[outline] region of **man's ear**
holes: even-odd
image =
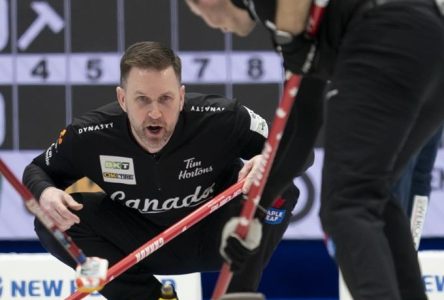
[[[125,100],[126,102],[125,95],[125,91],[122,87],[118,86],[116,89],[116,91],[117,99],[119,103],[122,110],[126,112],[126,105]]]
[[[183,84],[180,88],[180,100],[181,98],[180,102],[181,100],[180,107],[180,111],[184,110],[183,109],[185,98],[185,87]]]

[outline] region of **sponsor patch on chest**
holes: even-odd
[[[179,170],[178,179],[181,180],[193,178],[197,176],[200,176],[209,173],[213,172],[213,167],[212,165],[204,166],[204,165],[201,160],[196,159],[195,157],[192,157],[187,159],[183,160],[184,164],[183,167]]]
[[[119,183],[132,185],[136,185],[136,180],[135,176],[133,159],[126,157],[112,156],[100,155],[100,161],[102,174],[104,182]]]

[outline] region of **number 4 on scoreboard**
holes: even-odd
[[[47,65],[47,61],[46,59],[42,59],[37,63],[31,71],[32,76],[35,77],[39,77],[42,79],[46,80],[49,76],[48,68]]]

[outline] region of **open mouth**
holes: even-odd
[[[161,131],[162,127],[160,126],[148,126],[147,128],[150,133],[153,134],[157,134]]]

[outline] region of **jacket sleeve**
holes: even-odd
[[[266,184],[263,191],[263,195],[260,204],[264,207],[269,207],[277,196],[281,195],[285,189],[292,183],[294,178],[305,172],[314,163],[314,149],[319,131],[322,125],[323,119],[323,111],[324,95],[326,87],[326,82],[318,78],[309,76],[304,76],[301,83],[298,94],[289,116],[286,127],[284,131]]]
[[[42,192],[48,187],[53,186],[61,189],[65,189],[77,180],[83,177],[82,173],[74,166],[76,166],[74,154],[75,154],[74,148],[77,136],[72,128],[70,126],[61,131],[57,141],[53,143],[41,154],[35,158],[33,160],[25,169],[23,176],[23,182],[37,199],[39,199]]]

